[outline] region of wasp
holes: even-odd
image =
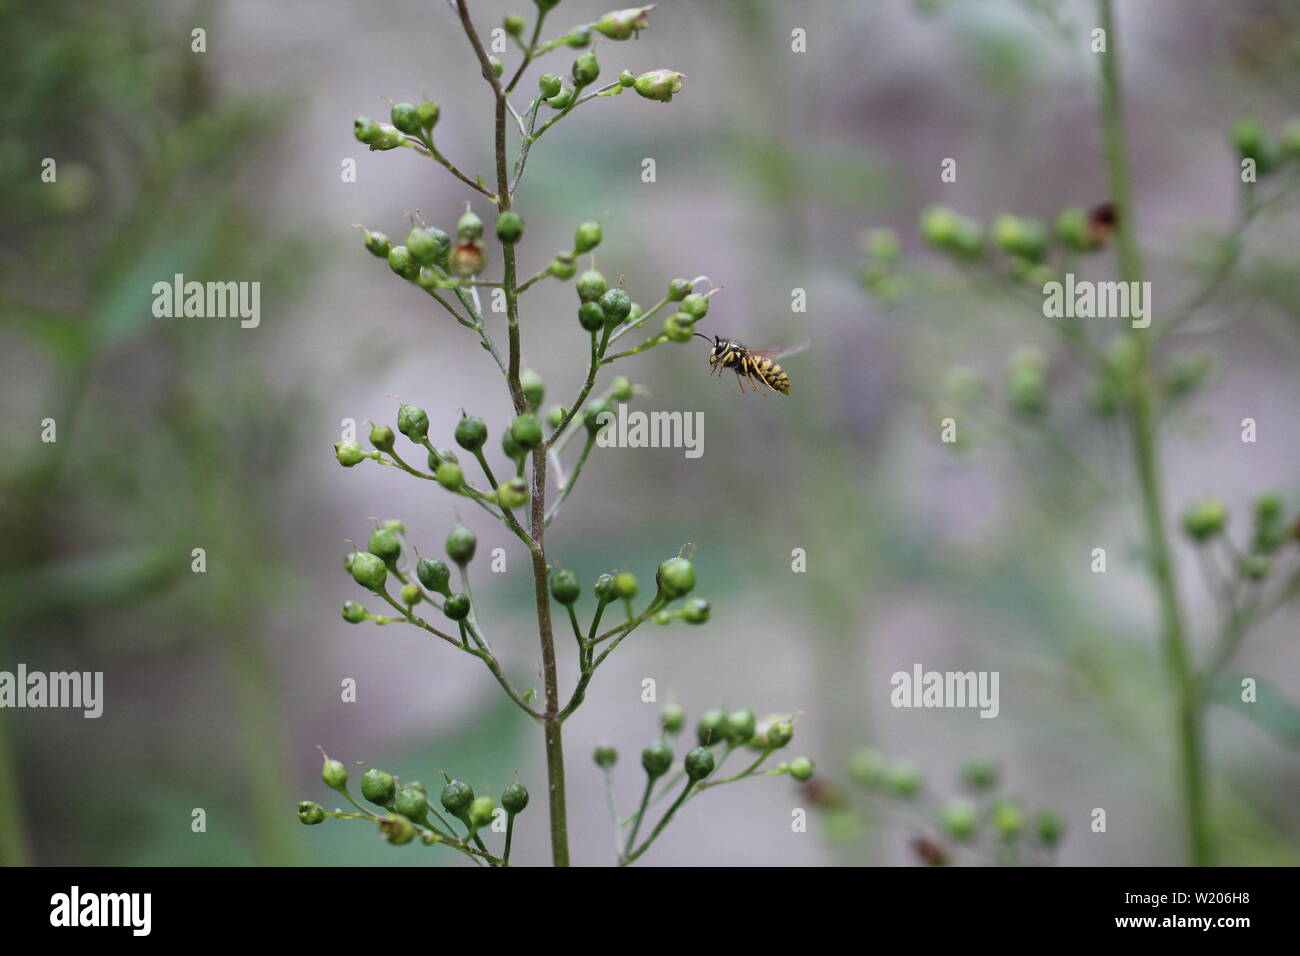
[[[790,377],[775,360],[805,350],[810,343],[806,340],[793,347],[782,349],[753,349],[733,340],[725,339],[716,335],[711,338],[712,346],[709,358],[711,374],[716,373],[721,375],[723,369],[735,370],[742,395],[746,380],[755,393],[762,394],[755,382],[761,383],[771,391],[788,395],[790,391]],[[697,332],[696,335],[710,342],[710,337]]]

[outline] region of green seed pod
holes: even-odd
[[[642,74],[636,78],[633,85],[637,93],[645,98],[662,102],[670,102],[673,95],[680,91],[682,74],[666,69],[660,69]]]
[[[406,530],[404,523],[398,519],[387,519],[382,522],[382,527],[389,532],[400,534],[405,534]]]
[[[713,770],[715,766],[715,760],[711,751],[706,747],[697,747],[688,752],[684,761],[684,767],[687,777],[693,781],[698,781],[708,776]]]
[[[1057,239],[1071,249],[1078,251],[1087,251],[1096,247],[1096,242],[1089,228],[1088,215],[1081,207],[1074,206],[1062,209],[1054,221],[1052,230]]]
[[[354,579],[359,585],[373,591],[378,592],[383,588],[387,575],[388,569],[383,559],[371,553],[363,552],[358,552],[354,557],[351,568],[351,572]]]
[[[460,465],[453,462],[443,461],[437,467],[435,475],[438,482],[445,488],[451,491],[458,491],[464,486],[464,473]]]
[[[641,756],[641,762],[644,770],[652,780],[661,776],[671,767],[673,760],[673,750],[663,739],[657,739],[643,749]]]
[[[865,786],[876,786],[884,782],[886,771],[886,767],[884,759],[878,751],[870,748],[861,748],[851,757],[848,768],[849,776],[856,782]]]
[[[1024,815],[1020,807],[1011,800],[1001,800],[993,807],[991,813],[993,823],[1002,838],[1007,841],[1013,841],[1021,835],[1024,825]]]
[[[785,746],[792,740],[794,731],[792,723],[787,720],[779,720],[768,727],[765,737],[767,743],[775,750]]]
[[[382,135],[380,124],[365,116],[357,116],[354,122],[354,136],[359,142],[370,145],[376,142]]]
[[[539,91],[542,99],[549,100],[558,94],[562,89],[562,84],[559,77],[551,73],[547,73],[540,76],[538,80]]]
[[[489,826],[492,821],[493,814],[497,807],[495,800],[490,796],[477,796],[471,803],[467,813],[470,823],[476,830]]]
[[[345,467],[353,467],[368,457],[365,451],[358,443],[351,441],[338,441],[333,444],[338,462]]]
[[[485,250],[481,241],[473,240],[457,244],[451,251],[449,258],[449,267],[453,274],[461,278],[469,278],[483,271],[487,261]]]
[[[550,275],[562,281],[570,280],[576,273],[576,263],[572,256],[567,254],[562,254],[555,256],[547,268]]]
[[[694,335],[694,325],[696,318],[684,312],[678,312],[671,315],[665,320],[664,333],[670,341],[681,343],[690,342]]]
[[[529,794],[526,788],[521,784],[516,782],[507,786],[502,794],[501,805],[509,815],[513,816],[522,812],[527,806],[529,802]]]
[[[586,253],[598,246],[602,240],[603,234],[603,228],[600,222],[594,221],[580,223],[576,230],[574,242],[574,251],[578,254]]]
[[[691,293],[684,297],[680,303],[679,310],[696,320],[701,319],[707,315],[709,308],[709,296],[698,293]]]
[[[1047,409],[1048,398],[1047,377],[1047,361],[1042,352],[1035,348],[1023,348],[1014,353],[1009,362],[1006,385],[1008,402],[1012,409],[1021,415],[1034,416],[1044,413]]]
[[[1242,557],[1239,563],[1239,570],[1244,578],[1254,581],[1262,581],[1268,577],[1272,568],[1272,560],[1267,554],[1253,553]]]
[[[464,242],[476,240],[482,237],[484,229],[482,219],[469,208],[458,220],[457,227],[457,237],[459,241]]]
[[[1235,148],[1242,158],[1253,158],[1257,160],[1268,152],[1268,145],[1269,133],[1265,126],[1254,116],[1244,116],[1236,121],[1232,130],[1232,137]]]
[[[440,794],[440,802],[447,811],[455,816],[459,817],[467,812],[474,798],[474,792],[471,786],[463,781],[456,779],[448,779]]]
[[[346,554],[343,562],[345,571],[351,574],[353,560],[357,552],[353,551]]]
[[[422,585],[429,590],[446,596],[450,594],[449,586],[450,572],[446,564],[440,560],[421,557],[417,563],[416,570],[417,576]]]
[[[603,399],[596,399],[588,403],[583,416],[585,426],[591,434],[596,434],[610,422],[602,420],[602,416],[611,415],[612,411],[609,402]]]
[[[519,446],[513,436],[509,427],[503,430],[502,441],[502,450],[507,457],[516,463],[527,455],[527,450]]]
[[[606,316],[603,307],[596,301],[588,301],[581,304],[578,310],[579,322],[582,328],[590,332],[598,331],[605,326]]]
[[[960,776],[966,786],[975,791],[990,791],[998,785],[1000,778],[1000,768],[996,762],[985,758],[977,758],[967,762],[961,767]]]
[[[945,831],[954,838],[960,840],[968,840],[974,836],[977,828],[978,814],[976,806],[969,800],[958,798],[945,803],[940,812],[940,821]]]
[[[577,280],[576,289],[581,302],[592,302],[598,300],[608,289],[608,283],[602,273],[592,269],[583,273]]]
[[[677,734],[683,728],[685,720],[685,713],[682,707],[678,704],[671,702],[663,707],[659,715],[660,725],[664,732],[670,734]]]
[[[734,711],[727,715],[724,729],[724,733],[727,739],[737,745],[745,744],[756,734],[757,720],[755,713],[750,708],[743,708]]]
[[[401,404],[399,408],[397,419],[398,430],[416,444],[423,444],[427,437],[429,426],[428,414],[421,408],[407,404]]]
[[[938,206],[932,206],[923,211],[920,223],[920,231],[925,241],[939,249],[951,249],[955,242],[959,227],[959,217],[949,208]]]
[[[711,609],[708,601],[701,598],[694,598],[687,602],[682,609],[681,619],[689,624],[700,625],[707,623],[711,615]]]
[[[1064,833],[1065,825],[1060,815],[1051,811],[1040,811],[1035,818],[1035,831],[1040,842],[1045,846],[1052,847],[1058,844]]]
[[[443,605],[443,609],[446,616],[455,621],[464,621],[468,616],[471,609],[471,601],[465,593],[455,593],[446,598]]]
[[[720,709],[710,709],[702,714],[697,724],[696,733],[697,739],[701,745],[708,745],[715,744],[727,739],[728,725],[726,713]]]
[[[446,264],[451,245],[449,237],[442,230],[427,226],[416,226],[409,233],[406,240],[406,247],[416,262],[423,266],[435,264]]]
[[[400,598],[402,603],[408,606],[413,606],[421,601],[423,597],[423,593],[419,585],[413,582],[403,585],[400,591]]]
[[[370,143],[370,150],[375,151],[388,151],[402,146],[406,141],[405,135],[389,124],[379,123],[379,136]]]
[[[381,451],[393,452],[395,436],[393,431],[389,426],[373,423],[369,433],[369,440],[373,447]]]
[[[815,767],[814,763],[810,758],[804,757],[798,757],[791,761],[789,765],[789,773],[793,778],[802,782],[811,779],[814,773]]]
[[[360,787],[362,796],[367,800],[378,805],[387,807],[392,804],[396,791],[395,781],[392,775],[384,771],[374,768],[370,768],[363,775]]]
[[[594,82],[599,76],[600,68],[596,55],[589,51],[578,56],[572,67],[572,77],[576,88],[580,89]]]
[[[394,845],[406,845],[413,841],[417,834],[414,825],[407,817],[396,814],[391,814],[379,818],[378,826],[381,837],[387,842]]]
[[[414,280],[418,274],[419,268],[408,248],[404,245],[397,245],[390,249],[388,255],[388,264],[394,273],[407,280]]]
[[[372,533],[369,540],[368,549],[371,553],[380,557],[390,567],[401,554],[401,543],[396,533],[386,528],[376,528]]]
[[[429,806],[427,796],[422,790],[411,786],[405,786],[398,791],[395,799],[394,808],[396,812],[416,823],[423,823]]]
[[[660,590],[669,598],[678,598],[686,595],[695,587],[696,575],[694,565],[689,559],[679,556],[663,561],[659,567],[656,580]]]
[[[691,293],[692,284],[689,280],[682,278],[676,278],[670,281],[667,297],[669,301],[678,302],[682,301],[685,297]]]
[[[558,111],[565,109],[574,101],[574,91],[567,88],[562,88],[560,92],[546,101],[549,106]]]
[[[607,573],[602,573],[596,580],[594,586],[594,592],[599,602],[604,603],[608,603],[616,599],[618,595],[614,576]]]
[[[532,369],[526,367],[520,370],[520,382],[523,393],[529,408],[534,411],[540,407],[545,395],[545,385],[539,373]]]
[[[628,70],[625,69],[620,72],[619,79],[620,87],[625,89],[633,86],[635,82],[635,76]]]
[[[633,386],[630,380],[624,376],[617,376],[612,381],[610,387],[610,392],[613,399],[620,402],[625,402],[630,400],[633,395]]]
[[[526,24],[524,19],[517,15],[507,15],[503,21],[503,27],[508,35],[518,38],[523,34],[526,28]]]
[[[639,31],[647,26],[646,18],[648,13],[654,9],[653,5],[622,9],[609,12],[603,15],[593,26],[595,30],[612,40],[625,40],[631,38]]]
[[[1004,213],[996,219],[992,228],[992,238],[995,244],[1006,253],[1016,255],[1033,262],[1040,261],[1047,251],[1048,239],[1046,228],[1040,222]]]
[[[885,781],[887,785],[894,794],[902,798],[911,798],[918,794],[922,786],[922,776],[917,766],[909,761],[896,761],[886,772]]]
[[[582,48],[587,46],[590,41],[590,29],[586,26],[579,26],[572,27],[566,36],[565,41],[567,45],[573,48]]]
[[[463,524],[456,524],[449,531],[445,546],[448,554],[454,562],[460,565],[468,564],[473,558],[476,550],[477,541],[476,536],[472,530]]]
[[[438,104],[428,100],[424,100],[417,106],[417,112],[421,128],[425,130],[431,130],[437,123],[440,114],[440,110]]]
[[[367,617],[367,613],[364,607],[356,602],[349,600],[343,604],[341,613],[344,620],[354,624],[364,621]]]
[[[421,132],[421,123],[417,108],[414,104],[407,102],[398,102],[391,107],[390,119],[393,126],[400,131],[407,134],[416,135]]]
[[[608,290],[600,296],[598,301],[605,314],[605,325],[612,328],[622,323],[628,316],[631,310],[631,300],[625,291],[618,288]]]
[[[581,590],[579,579],[575,573],[566,569],[558,569],[552,572],[550,583],[551,593],[555,600],[561,604],[567,606],[574,604],[580,596]]]
[[[1218,500],[1205,500],[1194,505],[1185,512],[1183,518],[1183,528],[1187,535],[1197,542],[1207,541],[1223,531],[1228,519],[1227,508]]]
[[[669,626],[672,622],[672,617],[670,613],[664,609],[655,613],[650,620],[655,624],[659,626]]]
[[[614,766],[618,759],[618,755],[615,748],[606,744],[596,746],[593,756],[595,763],[602,768],[608,768]]]
[[[391,241],[383,232],[364,230],[364,244],[366,249],[376,256],[382,258],[387,258],[391,249]]]
[[[622,599],[632,599],[637,595],[639,588],[636,576],[629,572],[621,572],[614,576],[613,583],[615,596]]]
[[[487,439],[488,431],[485,421],[477,416],[463,416],[456,425],[454,436],[455,440],[459,446],[468,451],[475,452],[482,448]]]
[[[558,428],[564,421],[567,416],[568,412],[563,406],[553,405],[547,411],[546,415],[547,421],[551,428]]]
[[[504,72],[504,64],[497,56],[489,56],[489,63],[494,73],[497,77],[501,77]]]
[[[501,213],[496,222],[496,234],[503,243],[510,244],[515,244],[521,239],[524,231],[524,223],[519,214],[510,209]]]
[[[534,413],[528,412],[517,417],[511,425],[511,432],[517,444],[522,448],[531,449],[540,445],[543,439],[543,432],[541,424]]]
[[[522,476],[516,476],[501,484],[497,490],[498,501],[504,507],[512,509],[522,507],[528,503],[530,495],[529,487],[527,482]]]
[[[1271,524],[1280,519],[1283,509],[1283,503],[1280,495],[1275,492],[1266,492],[1258,497],[1255,502],[1255,519],[1258,524]]]
[[[323,782],[331,789],[342,792],[346,789],[349,777],[347,769],[340,761],[334,760],[325,755],[323,760],[322,775]]]
[[[326,819],[324,807],[316,803],[308,801],[301,801],[298,805],[298,817],[301,823],[305,825],[316,825],[321,823]]]

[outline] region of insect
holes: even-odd
[[[808,347],[810,341],[806,340],[793,347],[782,349],[751,349],[737,342],[714,335],[709,360],[712,372],[721,375],[723,369],[731,369],[736,372],[742,395],[744,391],[744,384],[747,380],[755,393],[762,394],[755,381],[760,382],[771,391],[788,395],[790,391],[790,377],[774,359],[801,352]],[[709,341],[710,337],[697,332],[696,335]]]

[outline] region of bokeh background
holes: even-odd
[[[958,767],[976,755],[999,760],[1009,795],[1065,815],[1061,863],[1114,865],[1184,861],[1155,618],[1122,426],[1089,417],[1077,367],[1032,313],[951,273],[915,237],[919,210],[938,201],[986,219],[1006,210],[1041,216],[1107,199],[1096,123],[1092,4],[999,0],[808,2],[662,0],[638,41],[598,45],[604,75],[672,66],[688,76],[670,106],[627,95],[583,107],[538,143],[516,202],[529,226],[520,254],[525,274],[542,267],[583,219],[606,217],[597,264],[648,306],[673,277],[706,274],[723,287],[702,327],[755,344],[813,341],[789,363],[791,398],[755,398],[708,377],[704,344],[660,347],[624,370],[651,393],[639,406],[705,412],[705,455],[694,461],[669,448],[598,452],[548,539],[550,553],[587,580],[614,566],[651,577],[655,563],[693,541],[714,620],[705,628],[645,626],[610,659],[566,733],[574,861],[611,863],[609,823],[592,747],[609,741],[624,754],[615,776],[626,812],[640,791],[636,752],[657,733],[657,706],[640,700],[645,677],[694,716],[713,706],[799,713],[795,744],[861,811],[829,822],[788,778],[750,781],[693,802],[644,860],[655,865],[910,863],[917,827],[854,793],[846,768],[860,746],[917,762],[935,798],[957,791]],[[345,419],[393,421],[397,396],[429,409],[434,440],[445,444],[462,407],[501,428],[509,400],[487,357],[443,312],[362,250],[353,222],[403,236],[412,210],[449,230],[469,195],[439,168],[408,151],[369,153],[351,138],[352,117],[427,93],[442,104],[439,145],[467,170],[490,170],[490,95],[444,2],[20,3],[0,1],[0,308],[2,551],[0,669],[103,670],[106,712],[0,711],[0,846],[5,864],[447,864],[449,853],[384,845],[364,824],[301,827],[295,801],[324,798],[317,749],[430,782],[444,768],[496,794],[518,773],[535,795],[516,839],[521,862],[547,858],[540,733],[512,710],[476,662],[444,652],[411,628],[346,625],[337,607],[360,594],[341,566],[347,539],[365,540],[373,517],[404,519],[411,542],[436,553],[457,512],[451,496],[385,468],[339,469],[330,450]],[[1300,113],[1300,4],[1283,0],[1118,0],[1139,219],[1158,309],[1193,288],[1231,212],[1238,168],[1226,131],[1245,112],[1274,125]],[[1300,504],[1300,294],[1295,213],[1259,224],[1236,278],[1171,350],[1212,354],[1208,385],[1164,422],[1168,509],[1214,494],[1244,519],[1254,495],[1272,488]],[[1300,862],[1296,701],[1300,701],[1300,614],[1288,607],[1252,635],[1238,666],[1273,688],[1267,720],[1220,707],[1209,714],[1216,829],[1228,863]],[[996,397],[1008,354],[1035,343],[1052,355],[1052,413],[1034,429],[986,427],[957,452],[937,441],[935,403],[954,364],[988,377]],[[469,511],[481,548],[506,547],[508,572],[475,576],[480,615],[516,682],[528,687],[538,666],[527,564],[512,540]],[[545,282],[527,295],[523,354],[559,402],[576,392],[587,359],[570,288]],[[891,709],[889,675],[912,667],[1001,672],[1001,715]],[[153,318],[151,285],[180,271],[188,278],[262,282],[262,323]],[[931,275],[898,303],[880,303],[859,282],[866,228],[896,228],[910,272]],[[1212,600],[1180,545],[1179,578],[1201,649],[1212,627]],[[598,18],[607,4],[563,0],[546,33]],[[481,29],[533,6],[475,0]],[[809,833],[790,832],[795,806],[813,808]],[[1092,807],[1108,809],[1108,833],[1087,832]],[[1254,446],[1237,437],[1244,416],[1261,422]],[[1106,575],[1088,571],[1095,546],[1111,555]],[[958,158],[957,183],[939,182],[942,158]],[[207,549],[208,573],[190,573],[191,548]],[[57,159],[58,183],[39,181],[42,158]],[[58,442],[38,442],[44,417],[57,419]],[[567,71],[572,51],[559,50],[541,68]],[[342,678],[358,681],[357,703],[340,702]],[[190,52],[192,28],[206,29],[207,53]],[[791,573],[792,549],[806,549],[808,573]],[[207,810],[207,833],[190,832],[193,808]],[[657,182],[640,181],[643,158],[656,159]],[[344,159],[356,158],[358,182],[340,180]],[[791,311],[793,289],[807,290],[807,312]],[[791,51],[793,29],[806,30],[807,52]],[[1088,266],[1108,278],[1109,253]]]

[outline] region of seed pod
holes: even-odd
[[[383,232],[364,230],[364,247],[375,256],[386,259],[391,249],[391,241]]]
[[[412,786],[405,786],[398,791],[395,799],[394,808],[396,812],[416,823],[424,823],[429,804],[427,796],[422,790]]]
[[[641,762],[644,770],[651,779],[661,776],[671,767],[673,760],[673,750],[663,739],[657,739],[644,748],[641,755]]]
[[[406,136],[390,124],[379,123],[379,136],[369,143],[371,151],[388,151],[402,146],[406,141]]]
[[[339,441],[334,443],[336,458],[343,467],[353,467],[368,457],[365,451],[358,443],[351,441]]]
[[[558,405],[553,405],[547,411],[546,416],[548,424],[554,429],[559,427],[564,421],[567,416],[567,409]]]
[[[446,542],[446,549],[449,556],[458,565],[468,564],[473,558],[476,550],[477,540],[473,530],[462,524],[456,524],[450,529]]]
[[[396,790],[395,781],[392,775],[384,771],[374,768],[370,768],[363,775],[360,787],[362,796],[367,800],[378,805],[386,807],[391,806]]]
[[[886,769],[884,758],[878,751],[870,748],[861,748],[851,757],[848,768],[850,777],[856,782],[865,786],[875,786],[880,784],[884,781]]]
[[[1183,527],[1188,536],[1198,542],[1206,541],[1223,531],[1228,519],[1227,508],[1218,500],[1205,500],[1194,505],[1184,513]]]
[[[627,293],[618,287],[608,290],[600,296],[598,301],[605,314],[605,323],[607,327],[612,328],[622,323],[629,315],[632,303]]]
[[[600,767],[607,768],[614,766],[618,758],[618,754],[615,748],[606,744],[601,744],[596,747],[593,755],[594,762]]]
[[[581,593],[581,587],[577,575],[572,571],[565,569],[558,569],[552,572],[550,583],[551,592],[554,599],[562,605],[569,606],[577,601]]]
[[[665,69],[660,69],[642,74],[636,78],[633,85],[637,93],[648,99],[664,102],[670,102],[674,94],[680,91],[683,74]]]
[[[415,827],[409,819],[399,814],[390,814],[379,818],[378,826],[381,837],[387,842],[394,845],[403,845],[411,843],[416,835]]]
[[[596,580],[593,587],[597,600],[603,604],[608,603],[616,599],[617,595],[616,585],[614,576],[607,573],[602,573]]]
[[[598,271],[592,269],[583,273],[578,279],[576,287],[580,301],[589,302],[598,300],[608,289],[608,283],[604,276]]]
[[[460,242],[472,241],[482,237],[484,228],[481,218],[470,209],[467,209],[457,222],[457,237]]]
[[[403,585],[400,591],[400,596],[401,602],[409,607],[413,606],[421,601],[423,597],[423,593],[419,585],[413,582]]]
[[[625,402],[631,399],[633,395],[633,386],[630,380],[624,376],[617,376],[611,381],[610,390],[611,395],[616,401]]]
[[[648,13],[655,8],[651,5],[610,11],[603,15],[592,27],[611,40],[627,40],[647,26],[646,18]]]
[[[368,549],[371,553],[380,557],[390,568],[401,554],[401,543],[396,533],[383,527],[374,529],[369,539]]]
[[[539,91],[542,99],[548,100],[557,95],[562,90],[562,84],[559,77],[551,73],[547,73],[540,76],[538,80]]]
[[[488,429],[484,420],[475,416],[463,416],[457,424],[454,433],[454,437],[458,445],[467,451],[474,452],[482,448],[486,441],[488,433]]]
[[[697,723],[696,732],[697,739],[701,745],[710,745],[718,743],[727,738],[727,715],[723,710],[714,708],[704,712]]]
[[[517,417],[511,425],[511,432],[517,444],[522,448],[531,449],[540,445],[543,439],[543,433],[541,424],[534,413],[528,412]]]
[[[778,749],[788,744],[793,737],[793,724],[787,720],[782,720],[774,723],[767,729],[766,740],[771,747]]]
[[[689,624],[700,625],[708,622],[711,615],[711,609],[708,601],[701,598],[694,598],[687,602],[682,609],[681,619]]]
[[[421,123],[417,108],[414,104],[407,102],[394,103],[391,109],[390,118],[392,125],[400,131],[407,134],[416,135],[421,132]]]
[[[600,222],[594,221],[588,221],[580,224],[575,231],[574,249],[575,253],[580,254],[588,252],[598,246],[602,240],[603,234],[603,228]]]
[[[661,709],[659,717],[660,725],[664,732],[670,734],[676,734],[682,729],[685,719],[685,712],[679,704],[670,702]]]
[[[895,795],[904,798],[914,797],[921,789],[923,780],[919,770],[911,761],[900,760],[888,768],[885,775],[885,783]]]
[[[547,268],[550,275],[562,281],[570,280],[576,273],[576,263],[571,255],[565,254],[555,256]]]
[[[503,27],[508,35],[518,38],[524,33],[526,26],[524,19],[517,15],[507,15],[503,21]]]
[[[560,92],[547,100],[547,104],[557,111],[565,109],[574,101],[574,91],[567,88],[562,88]]]
[[[665,320],[664,333],[670,341],[681,343],[690,342],[694,335],[694,324],[696,320],[693,316],[680,311],[671,315]]]
[[[467,812],[474,798],[474,792],[472,787],[463,781],[456,779],[448,779],[440,794],[440,802],[447,811],[455,816],[459,817]]]
[[[1252,581],[1261,581],[1266,579],[1272,571],[1272,560],[1267,554],[1253,553],[1244,556],[1240,559],[1239,568],[1242,577]]]
[[[509,427],[504,429],[502,436],[502,449],[504,453],[508,458],[517,463],[527,455],[527,450],[519,446],[515,440]]]
[[[985,791],[990,790],[997,786],[1000,778],[1000,768],[996,762],[985,758],[976,758],[965,763],[960,770],[960,775],[966,786],[976,791]]]
[[[587,46],[590,41],[590,29],[584,25],[572,27],[566,36],[565,41],[568,46],[575,48],[581,48]]]
[[[383,135],[379,124],[367,116],[357,116],[354,122],[354,136],[360,142],[366,144],[373,144]]]
[[[1024,821],[1023,811],[1017,804],[1010,800],[1001,800],[992,809],[992,820],[1002,839],[1009,842],[1017,839],[1023,831]]]
[[[328,788],[341,792],[345,791],[348,781],[348,772],[344,764],[323,754],[322,780]]]
[[[435,475],[438,482],[445,488],[451,491],[458,491],[464,486],[464,472],[458,463],[443,461],[437,467]]]
[[[529,408],[534,411],[540,407],[545,395],[545,385],[539,373],[532,369],[526,367],[520,370],[520,382],[523,393]]]
[[[1040,811],[1035,818],[1035,830],[1039,840],[1046,846],[1051,847],[1057,845],[1064,833],[1065,825],[1060,815],[1051,811]]]
[[[613,579],[614,591],[617,597],[629,601],[637,595],[639,587],[636,576],[629,572],[619,572]]]
[[[976,806],[969,800],[959,798],[948,801],[940,810],[940,821],[945,831],[954,838],[960,840],[969,840],[975,835],[978,819],[978,812]]]
[[[446,598],[443,605],[444,613],[451,619],[455,621],[464,621],[468,616],[471,609],[471,602],[468,596],[463,593],[455,593]]]
[[[461,278],[469,278],[479,273],[485,268],[487,259],[483,243],[477,240],[460,242],[451,251],[449,259],[449,267],[452,273]]]
[[[590,332],[598,331],[605,326],[606,318],[604,310],[597,301],[586,301],[579,306],[578,315],[579,322],[583,329]]]
[[[659,567],[656,580],[660,590],[669,598],[678,598],[687,594],[695,587],[696,577],[694,565],[689,559],[679,556],[663,561]]]
[[[789,773],[793,778],[802,782],[812,778],[814,771],[814,763],[810,758],[804,757],[798,757],[791,761],[789,765]]]
[[[724,733],[727,739],[737,745],[746,744],[756,733],[757,719],[755,714],[750,708],[743,708],[731,712],[727,717],[725,722]]]
[[[504,507],[512,509],[522,507],[528,503],[529,497],[529,487],[527,481],[522,477],[516,476],[501,484],[497,490],[497,500]]]
[[[373,423],[369,433],[369,440],[373,447],[381,451],[393,452],[395,436],[393,431],[389,426]]]
[[[417,576],[423,586],[429,590],[446,596],[450,595],[449,584],[450,572],[446,564],[440,560],[421,557],[417,563],[416,570]]]
[[[316,825],[323,822],[326,818],[324,808],[320,805],[316,803],[307,801],[301,801],[298,805],[298,817],[301,823],[305,825]]]
[[[599,76],[600,68],[596,55],[589,51],[578,56],[572,67],[572,77],[576,88],[580,89],[594,82]]]
[[[590,434],[596,434],[604,427],[610,423],[606,420],[602,422],[602,416],[613,413],[609,402],[603,399],[596,399],[588,403],[584,413],[584,424]]]
[[[429,425],[428,414],[421,408],[407,404],[401,404],[399,408],[397,419],[398,430],[417,444],[423,444],[427,437]]]
[[[687,777],[692,781],[698,781],[708,776],[713,770],[715,766],[715,760],[711,751],[706,747],[697,747],[688,752],[684,761],[684,767]]]
[[[361,586],[378,593],[383,587],[387,576],[388,569],[383,559],[371,553],[365,552],[358,552],[354,557],[350,571],[355,581]]]
[[[502,793],[501,805],[509,815],[513,816],[522,812],[527,806],[529,802],[529,794],[526,788],[521,784],[516,782],[507,786]]]
[[[678,302],[682,301],[687,295],[691,293],[692,285],[689,280],[682,278],[676,278],[670,281],[667,297],[668,301]]]
[[[517,243],[522,237],[524,230],[524,223],[519,214],[510,209],[501,213],[496,222],[496,234],[503,243],[510,244]]]
[[[504,65],[500,58],[493,56],[489,56],[489,62],[492,70],[497,77],[501,77],[504,72]]]
[[[367,617],[367,613],[364,607],[356,602],[348,600],[343,604],[341,614],[345,621],[355,624],[364,621]]]
[[[439,118],[440,112],[438,104],[428,100],[424,100],[418,105],[417,109],[420,125],[424,130],[429,131],[435,126]]]
[[[442,230],[427,226],[416,226],[409,233],[406,240],[406,247],[416,262],[423,266],[435,264],[443,265],[447,264],[451,243],[449,237]]]
[[[467,812],[470,823],[476,830],[489,826],[492,821],[493,814],[497,807],[492,797],[484,795],[476,797],[471,803]]]

